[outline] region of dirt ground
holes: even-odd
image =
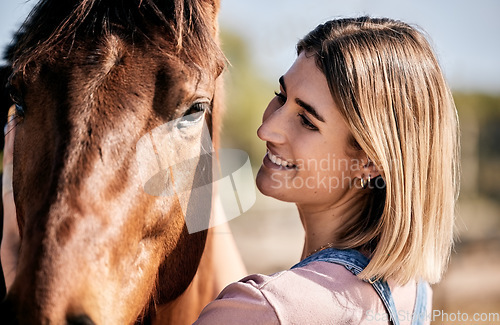
[[[433,308],[436,315],[433,324],[500,324],[500,240],[485,240],[480,242],[463,243],[458,245],[455,252],[452,256],[448,270],[442,282],[434,286]],[[470,320],[476,313],[483,317],[490,314],[487,320],[474,322]],[[453,321],[454,314],[458,316],[459,312],[466,315],[460,320]],[[445,312],[449,314],[446,318]],[[468,317],[468,321],[463,321]]]

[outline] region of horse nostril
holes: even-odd
[[[10,325],[17,325],[18,323],[14,310],[14,305],[11,300],[5,300],[1,302],[0,303],[0,316],[1,324]]]
[[[80,315],[78,316],[68,316],[67,319],[67,325],[95,325],[95,324],[88,315]]]

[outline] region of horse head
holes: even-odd
[[[210,178],[210,159],[199,158],[210,154],[204,139],[212,139],[216,128],[218,77],[223,69],[224,57],[218,46],[216,18],[219,4],[217,0],[108,0],[43,0],[35,8],[18,33],[8,55],[12,68],[10,85],[16,111],[13,187],[19,227],[22,239],[16,278],[3,306],[19,323],[116,324],[134,323],[156,305],[170,302],[184,292],[195,274],[206,239],[206,231],[189,233],[185,219],[187,211],[210,214],[210,198],[197,196],[194,201],[191,189],[199,178]],[[157,183],[166,187],[162,193],[147,185],[157,176]],[[159,141],[159,130],[169,134]],[[157,162],[158,173],[150,172]]]

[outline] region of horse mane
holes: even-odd
[[[167,55],[184,56],[201,70],[209,69],[219,75],[223,70],[226,60],[216,40],[216,26],[210,19],[215,20],[218,8],[211,6],[202,6],[203,1],[189,0],[111,0],[107,1],[97,0],[42,0],[34,8],[15,36],[13,44],[7,49],[5,57],[12,65],[14,72],[24,71],[29,64],[43,60],[52,61],[61,54],[68,58],[74,46],[104,37],[113,33],[134,44],[149,42]]]

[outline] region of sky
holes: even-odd
[[[496,0],[347,0],[221,0],[221,8],[219,19],[221,27],[239,33],[248,43],[254,63],[260,75],[271,81],[276,81],[291,65],[295,57],[295,45],[298,40],[319,24],[331,18],[365,15],[394,18],[418,26],[427,32],[448,81],[453,90],[478,91],[500,94],[500,18],[500,1]],[[0,48],[4,49],[11,39],[14,32],[20,25],[36,1],[30,0],[0,0]]]

